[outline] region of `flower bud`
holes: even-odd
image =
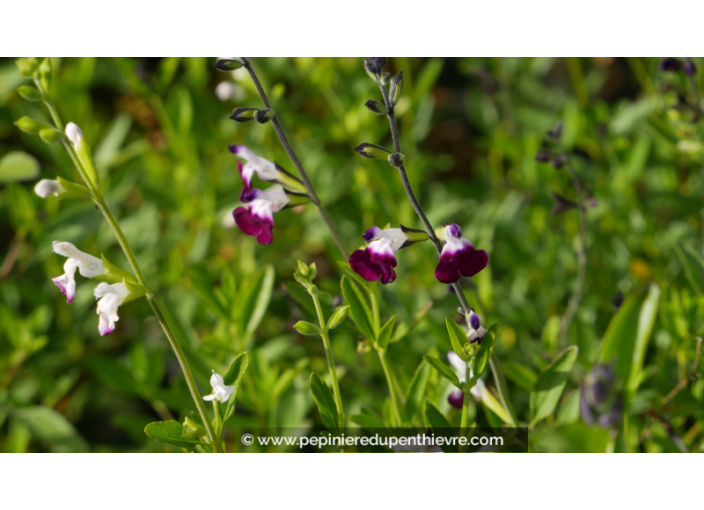
[[[61,134],[57,129],[51,128],[46,128],[39,131],[39,135],[42,140],[47,143],[52,143],[57,140],[58,140]]]
[[[51,195],[58,196],[64,193],[65,191],[61,185],[58,180],[41,179],[35,186],[34,191],[38,196],[42,198],[46,198]]]
[[[676,72],[682,68],[682,64],[679,60],[675,58],[669,57],[670,58],[665,58],[660,61],[659,66],[660,71],[667,72]]]
[[[297,263],[297,271],[303,276],[307,277],[309,274],[309,269],[307,265],[301,261],[299,260]]]
[[[255,113],[254,117],[257,122],[261,124],[265,124],[274,118],[275,114],[274,110],[269,108],[270,109],[261,109]]]
[[[556,139],[560,137],[562,133],[563,129],[563,123],[562,121],[558,121],[554,127],[548,131],[548,136]]]
[[[369,64],[375,68],[380,72],[381,71],[385,68],[387,60],[386,57],[370,57],[369,60]]]
[[[396,105],[400,99],[403,88],[404,81],[403,80],[403,73],[402,71],[393,77],[391,84],[390,96],[390,100],[393,105]]]
[[[308,267],[309,273],[309,279],[312,280],[317,276],[317,267],[315,262],[314,262]]]
[[[555,205],[549,214],[557,215],[566,211],[573,208],[577,208],[577,203],[573,202],[558,194],[552,191],[553,200]]]
[[[395,168],[400,168],[403,164],[405,157],[403,154],[399,153],[394,153],[394,154],[389,155],[388,160],[391,166]]]
[[[233,71],[247,64],[246,58],[242,57],[232,57],[228,58],[222,58],[218,59],[214,67],[219,70],[224,72]]]
[[[384,104],[378,101],[370,99],[365,104],[366,108],[373,113],[379,115],[386,115],[387,113],[386,106],[385,108]]]
[[[40,131],[46,129],[54,129],[50,125],[37,121],[27,116],[23,116],[14,123],[16,126],[24,132],[30,134],[39,134]]]
[[[340,325],[345,319],[348,313],[350,306],[346,305],[344,306],[340,306],[336,308],[329,320],[327,325],[328,329],[333,329]]]
[[[389,83],[391,78],[390,73],[386,72],[381,75],[381,80],[380,78],[381,83],[383,86],[387,86]]]
[[[39,81],[41,90],[45,93],[48,93],[50,87],[51,81],[52,72],[51,63],[49,57],[45,57],[41,63],[38,68],[39,74]]]
[[[83,133],[81,129],[73,122],[69,122],[65,128],[65,134],[69,141],[75,146],[79,145],[83,138]]]
[[[375,159],[388,159],[391,152],[383,147],[373,144],[367,142],[363,142],[354,149],[357,152],[362,156],[366,158]]]
[[[260,110],[257,108],[246,107],[242,108],[236,108],[233,113],[229,118],[239,123],[250,121],[254,119],[256,113]]]
[[[26,58],[21,58],[15,61],[20,73],[22,77],[31,77],[36,70],[39,64],[37,59],[34,57],[30,57]]]
[[[65,135],[72,144],[76,152],[78,159],[85,170],[89,179],[96,185],[98,182],[98,177],[91,153],[89,145],[85,142],[82,130],[74,122],[69,122],[65,128]]]
[[[535,160],[539,162],[548,162],[550,159],[550,152],[546,150],[541,150],[537,152],[535,156]]]
[[[21,97],[25,99],[33,102],[37,102],[42,100],[42,96],[40,92],[34,87],[27,85],[23,85],[18,87],[17,91]]]

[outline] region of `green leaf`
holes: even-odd
[[[386,426],[383,420],[379,417],[371,414],[364,413],[350,416],[350,420],[355,423],[362,427],[375,429],[376,428],[385,428]]]
[[[494,348],[496,336],[497,325],[495,324],[488,328],[482,341],[476,356],[473,369],[474,373],[474,378],[477,379],[484,373],[491,357]]]
[[[0,161],[0,183],[5,183],[23,181],[35,179],[39,176],[40,170],[39,164],[36,158],[22,151],[14,151],[6,154]]]
[[[175,420],[168,420],[170,421],[154,422],[149,424],[145,427],[144,431],[147,436],[157,441],[164,442],[183,448],[190,451],[194,450],[196,445],[204,443],[196,438],[188,438],[183,436],[183,425]]]
[[[503,367],[507,378],[527,391],[531,391],[533,388],[536,381],[537,381],[538,375],[534,370],[529,367],[513,361],[508,360],[503,362]]]
[[[564,425],[551,429],[545,429],[541,434],[536,434],[535,445],[536,450],[543,452],[558,453],[562,452],[567,453],[605,453],[610,442],[609,431],[608,429],[590,426],[583,423],[575,423]]]
[[[67,419],[52,408],[40,406],[17,409],[14,414],[16,419],[27,427],[35,437],[53,452],[62,453],[83,453],[88,451],[88,444]]]
[[[409,333],[423,321],[427,316],[433,305],[433,301],[429,301],[429,302],[413,314],[409,323],[403,322],[399,323],[390,341],[392,343],[399,341]]]
[[[618,312],[612,319],[603,338],[599,359],[600,363],[607,363],[615,361],[615,371],[620,381],[628,391],[630,395],[634,394],[641,380],[643,362],[648,343],[656,317],[660,294],[659,286],[652,284],[647,292],[642,292],[628,299],[620,308]]]
[[[17,90],[17,91],[21,97],[29,101],[36,102],[43,100],[42,94],[34,87],[29,85],[21,85]]]
[[[460,326],[452,320],[446,317],[446,325],[450,338],[453,350],[463,361],[467,362],[469,358],[463,347],[463,346],[467,341],[466,331],[465,333]]]
[[[226,422],[233,413],[234,415],[237,394],[243,377],[249,363],[249,356],[247,352],[244,352],[237,356],[232,362],[228,370],[223,378],[225,385],[232,386],[236,386],[232,394],[226,404],[226,409],[224,415],[223,422]]]
[[[203,301],[210,312],[220,319],[226,321],[230,322],[230,317],[224,304],[219,298],[214,291],[214,283],[204,270],[194,266],[189,271],[189,275],[192,287]]]
[[[704,296],[704,261],[700,255],[690,248],[685,246],[674,245],[679,258],[683,266],[686,277],[693,289],[700,295]]]
[[[327,325],[328,329],[333,329],[340,325],[344,321],[347,316],[350,307],[348,306],[338,306],[328,321]]]
[[[239,324],[240,330],[244,329],[244,338],[249,342],[260,323],[265,313],[270,301],[275,278],[275,272],[272,265],[268,265],[260,270],[254,278],[245,282],[242,286],[236,300],[234,314],[235,321]]]
[[[374,333],[373,323],[370,309],[367,304],[357,286],[351,283],[347,277],[343,276],[341,282],[341,289],[344,299],[350,307],[350,314],[354,322],[362,334],[373,341],[376,340]]]
[[[559,353],[557,356],[546,368],[540,375],[530,396],[531,423],[531,427],[536,423],[551,414],[554,410],[566,385],[569,374],[577,358],[578,350],[577,346],[572,346]]]
[[[304,321],[298,321],[293,327],[300,333],[304,335],[315,336],[322,334],[319,327],[311,323]]]
[[[338,265],[342,268],[345,273],[364,289],[368,291],[368,292],[372,292],[375,286],[376,282],[369,282],[365,280],[358,274],[352,270],[348,262],[344,261],[337,261]]]
[[[406,401],[404,406],[403,413],[407,424],[413,423],[420,410],[425,393],[430,372],[430,366],[424,362],[422,360],[409,385],[406,397]]]
[[[382,351],[386,351],[387,347],[393,331],[395,324],[397,316],[393,315],[382,328],[379,333],[377,344],[378,348],[382,350]]]
[[[336,432],[338,427],[338,416],[333,396],[329,388],[322,378],[315,373],[311,373],[310,380],[311,389],[325,427],[332,432]]]
[[[443,362],[439,359],[431,356],[425,356],[424,360],[437,371],[440,375],[444,377],[448,380],[459,389],[463,389],[460,382],[458,377],[454,371]]]
[[[426,399],[425,404],[425,417],[431,428],[436,436],[447,437],[453,435],[451,424],[443,414],[438,410],[436,406]],[[441,449],[447,453],[457,451],[457,445],[452,445],[442,444]]]

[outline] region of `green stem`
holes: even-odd
[[[397,427],[401,427],[402,421],[397,395],[395,389],[394,378],[386,359],[385,352],[378,348],[377,350],[387,382],[389,389],[392,404],[392,408]]]
[[[372,308],[372,312],[374,323],[375,333],[377,336],[381,327],[380,322],[380,317],[378,301],[377,296],[377,289],[375,285],[372,290],[368,292],[369,294]]]
[[[468,421],[470,397],[471,396],[470,392],[476,383],[475,379],[471,377],[471,363],[467,362],[465,370],[465,376],[464,395],[461,419],[460,429],[462,430],[466,429],[469,425]]]
[[[270,121],[284,149],[292,161],[298,172],[310,196],[311,200],[316,206],[342,256],[346,260],[348,255],[343,242],[332,221],[317,194],[305,170],[287,139],[278,119],[278,115],[275,115],[273,119]],[[254,84],[265,107],[270,109],[271,107],[266,94],[259,80],[248,59],[242,58],[244,62],[243,65],[248,72]]]
[[[98,186],[87,175],[71,144],[64,140],[64,145],[84,181],[91,190],[94,201],[106,219],[113,231],[138,281],[145,289],[145,295],[173,350],[184,374],[190,392],[207,431],[211,445],[216,452],[221,452],[214,430],[184,353],[177,339],[155,297],[150,291],[135,257],[125,238],[121,229],[106,203]],[[57,129],[63,130],[63,124],[53,102],[46,98],[44,102],[48,109]]]
[[[338,423],[340,428],[344,430],[345,424],[345,418],[338,381],[332,349],[329,338],[328,329],[323,314],[316,287],[312,284],[308,291],[312,298],[315,306],[320,325],[321,336],[323,341],[328,365],[332,381],[334,397],[338,416]]]

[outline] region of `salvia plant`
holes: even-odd
[[[460,60],[457,69],[473,83],[461,101],[468,122],[484,146],[459,151],[490,176],[498,192],[459,178],[460,201],[431,181],[431,169],[447,172],[453,165],[441,157],[430,158],[417,147],[428,135],[443,61],[430,58],[418,74],[408,59],[257,61],[243,57],[160,61],[156,70],[146,61],[119,59],[109,66],[83,59],[70,78],[52,68],[63,61],[29,57],[11,64],[17,94],[26,102],[13,122],[46,165],[61,174],[40,176],[36,159],[21,151],[8,153],[0,162],[3,197],[15,235],[0,271],[3,287],[0,313],[4,338],[0,408],[5,450],[86,451],[92,427],[82,422],[93,381],[99,381],[103,399],[134,398],[133,411],[111,417],[111,425],[145,448],[204,452],[293,450],[293,444],[247,442],[243,432],[274,436],[288,429],[340,437],[355,430],[410,429],[422,435],[470,434],[480,428],[511,433],[522,451],[701,451],[704,447],[704,389],[699,372],[704,284],[703,172],[689,170],[703,163],[700,76],[694,59],[627,60],[648,95],[630,104],[613,105],[597,96],[609,63],[595,62],[585,79],[582,59],[565,59],[576,98],[554,97],[541,82],[553,60]],[[102,111],[74,98],[94,74],[110,84],[112,70],[121,72],[121,112],[96,143]],[[10,275],[41,263],[51,274],[30,293]],[[301,90],[269,85],[260,70],[286,74]],[[315,98],[305,116],[292,105],[307,91]],[[213,141],[192,126],[220,125]],[[66,355],[49,355],[48,343],[64,341]],[[129,141],[133,118],[147,135]],[[450,121],[451,140],[465,128]],[[96,306],[90,320],[74,311]],[[174,81],[182,65],[189,85]],[[446,444],[441,451],[468,451]],[[47,305],[49,285],[56,304]],[[34,305],[23,318],[24,301]],[[342,443],[329,451],[348,451]]]

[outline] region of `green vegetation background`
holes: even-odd
[[[583,423],[578,409],[579,387],[598,358],[602,339],[622,297],[636,294],[655,283],[661,292],[652,334],[648,338],[638,390],[626,410],[632,451],[703,450],[704,386],[701,380],[689,385],[666,407],[662,399],[690,372],[702,319],[703,303],[686,277],[675,246],[702,253],[704,189],[701,130],[677,104],[675,89],[688,87],[684,76],[660,73],[657,59],[390,59],[387,71],[404,71],[405,87],[397,112],[410,180],[432,223],[455,222],[475,245],[490,252],[490,267],[473,279],[481,299],[465,284],[469,304],[488,311],[485,324],[499,323],[496,351],[508,378],[510,398],[522,422],[530,421],[529,394],[538,375],[564,346],[557,346],[557,326],[576,282],[577,210],[551,216],[553,191],[574,200],[568,173],[533,160],[548,129],[562,119],[565,139],[583,185],[593,192],[599,206],[589,210],[586,290],[569,335],[569,344],[579,346],[578,358],[556,410],[531,431],[531,447],[538,451],[605,451],[613,432]],[[298,335],[291,326],[311,312],[290,293],[296,260],[318,264],[317,282],[328,305],[339,295],[338,252],[314,207],[277,213],[273,244],[264,247],[221,221],[236,205],[242,183],[227,144],[241,144],[293,171],[270,125],[238,124],[228,119],[233,107],[262,105],[244,70],[224,74],[213,69],[214,58],[94,59],[53,59],[52,95],[64,120],[79,124],[93,149],[104,190],[155,294],[167,305],[203,394],[209,393],[210,370],[224,370],[235,355],[248,348],[252,360],[230,428],[228,449],[239,450],[236,434],[247,427],[304,426],[321,423],[308,383],[309,373],[328,374],[321,339]],[[143,432],[145,424],[171,416],[180,421],[194,410],[177,363],[145,299],[121,306],[116,332],[99,337],[92,283],[78,276],[78,294],[70,307],[49,278],[61,275],[64,259],[51,253],[52,240],[67,241],[128,268],[111,230],[89,201],[42,200],[31,191],[38,178],[72,177],[72,165],[62,147],[23,133],[12,124],[23,115],[46,119],[41,106],[22,100],[14,90],[24,82],[11,59],[0,60],[0,158],[19,150],[35,159],[18,175],[1,174],[0,209],[0,451],[170,451],[178,449],[150,440]],[[403,192],[397,172],[384,162],[361,159],[352,149],[362,141],[390,145],[388,123],[363,107],[380,92],[363,70],[361,59],[252,59],[281,122],[350,251],[364,244],[361,234],[372,225],[421,226]],[[382,289],[382,323],[394,313],[403,321],[432,300],[430,315],[412,333],[389,347],[389,359],[403,389],[427,353],[445,359],[450,346],[444,317],[458,318],[456,298],[432,276],[437,257],[428,242],[399,253],[396,282]],[[347,324],[331,332],[347,417],[364,412],[384,418],[389,412],[387,386],[376,354],[358,352],[359,334]],[[228,320],[209,299],[230,291],[221,285],[234,279],[238,289],[264,281],[266,266],[274,268],[271,301],[249,344],[236,320]],[[426,395],[455,421],[459,420],[447,403],[449,384],[432,372]],[[214,88],[223,80],[233,81],[234,98],[220,102]],[[481,405],[471,408],[478,424],[501,423]]]

